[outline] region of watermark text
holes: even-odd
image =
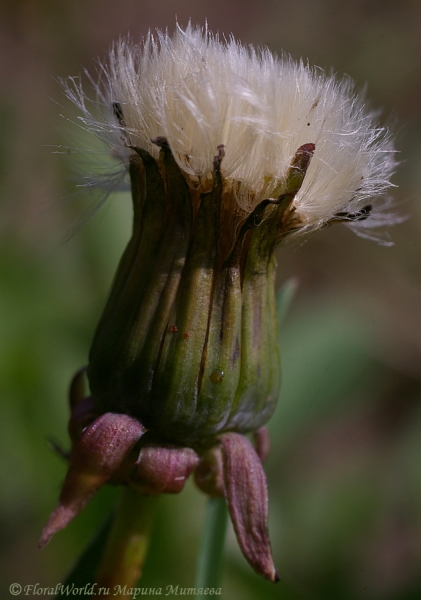
[[[39,583],[23,585],[16,583],[12,583],[9,587],[10,596],[21,596],[38,597],[49,596],[53,597],[61,595],[63,597],[93,597],[97,596],[102,598],[125,597],[129,600],[135,600],[144,596],[152,597],[175,596],[222,596],[222,588],[208,588],[186,587],[178,585],[168,585],[164,587],[133,587],[117,585],[112,588],[101,587],[94,583],[89,583],[82,587],[71,584],[62,584],[60,583],[53,587],[43,587]]]

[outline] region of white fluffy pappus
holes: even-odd
[[[301,225],[294,235],[317,229],[334,220],[343,220],[361,235],[373,237],[371,228],[394,223],[400,218],[388,213],[390,202],[386,195],[396,163],[394,150],[389,131],[377,125],[375,117],[365,107],[362,99],[355,94],[353,82],[348,77],[341,81],[301,62],[297,64],[287,57],[278,58],[265,49],[260,51],[242,45],[232,38],[222,40],[207,30],[190,25],[184,30],[177,26],[172,38],[166,33],[149,34],[141,45],[137,45],[126,39],[119,40],[112,48],[107,63],[101,64],[99,82],[93,82],[97,96],[95,101],[88,100],[77,77],[62,82],[67,96],[81,109],[81,125],[99,137],[127,169],[130,151],[128,144],[139,146],[157,157],[160,149],[150,141],[160,136],[167,138],[174,157],[191,185],[199,185],[211,172],[217,147],[223,143],[226,151],[221,170],[225,179],[234,180],[238,204],[249,212],[264,198],[276,198],[295,153],[303,144],[314,143],[316,148],[302,186],[292,202]],[[118,119],[113,108],[117,105],[122,108]]]

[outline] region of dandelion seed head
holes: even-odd
[[[90,80],[96,91],[96,101],[89,101],[79,79],[72,78],[63,83],[67,96],[81,109],[80,126],[97,135],[127,168],[130,152],[129,145],[139,146],[157,157],[160,149],[150,141],[160,136],[167,139],[176,160],[191,186],[199,187],[211,175],[216,149],[222,144],[226,148],[222,168],[223,178],[232,182],[239,208],[251,212],[263,199],[279,197],[286,173],[298,148],[309,143],[315,144],[316,150],[301,187],[293,201],[297,224],[293,236],[325,226],[339,212],[357,213],[368,201],[374,206],[366,221],[350,220],[346,223],[360,235],[371,236],[370,229],[397,221],[390,213],[386,195],[391,185],[390,178],[396,166],[395,152],[389,131],[377,124],[376,117],[364,106],[364,98],[357,95],[352,81],[348,77],[340,80],[302,62],[296,63],[286,56],[279,58],[266,49],[260,50],[244,46],[233,38],[223,39],[204,28],[190,26],[184,30],[178,26],[173,37],[164,32],[150,33],[141,44],[134,44],[129,38],[121,39],[113,45],[106,63],[101,63],[99,81]]]

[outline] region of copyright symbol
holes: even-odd
[[[18,583],[14,583],[10,585],[9,590],[12,595],[16,596],[22,593],[22,586]]]

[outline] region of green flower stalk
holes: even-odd
[[[273,413],[279,393],[280,371],[275,302],[275,248],[283,242],[340,220],[368,237],[373,228],[393,221],[384,210],[389,203],[384,198],[394,166],[393,151],[387,131],[376,126],[347,81],[340,83],[301,64],[244,48],[233,40],[223,43],[206,31],[189,27],[184,31],[178,28],[173,38],[161,33],[138,46],[123,40],[114,46],[97,88],[99,117],[92,116],[78,80],[64,82],[66,93],[82,110],[81,124],[108,144],[130,178],[133,206],[133,234],[123,255],[91,347],[87,372],[91,394],[86,398],[81,385],[82,371],[76,375],[71,389],[70,435],[73,443],[69,467],[58,504],[42,532],[41,546],[72,520],[105,482],[126,484],[144,495],[180,492],[191,472],[204,493],[225,497],[240,547],[253,569],[271,581],[277,581],[267,529],[267,484],[262,464],[268,444],[264,426]],[[244,436],[254,432],[255,446]]]

